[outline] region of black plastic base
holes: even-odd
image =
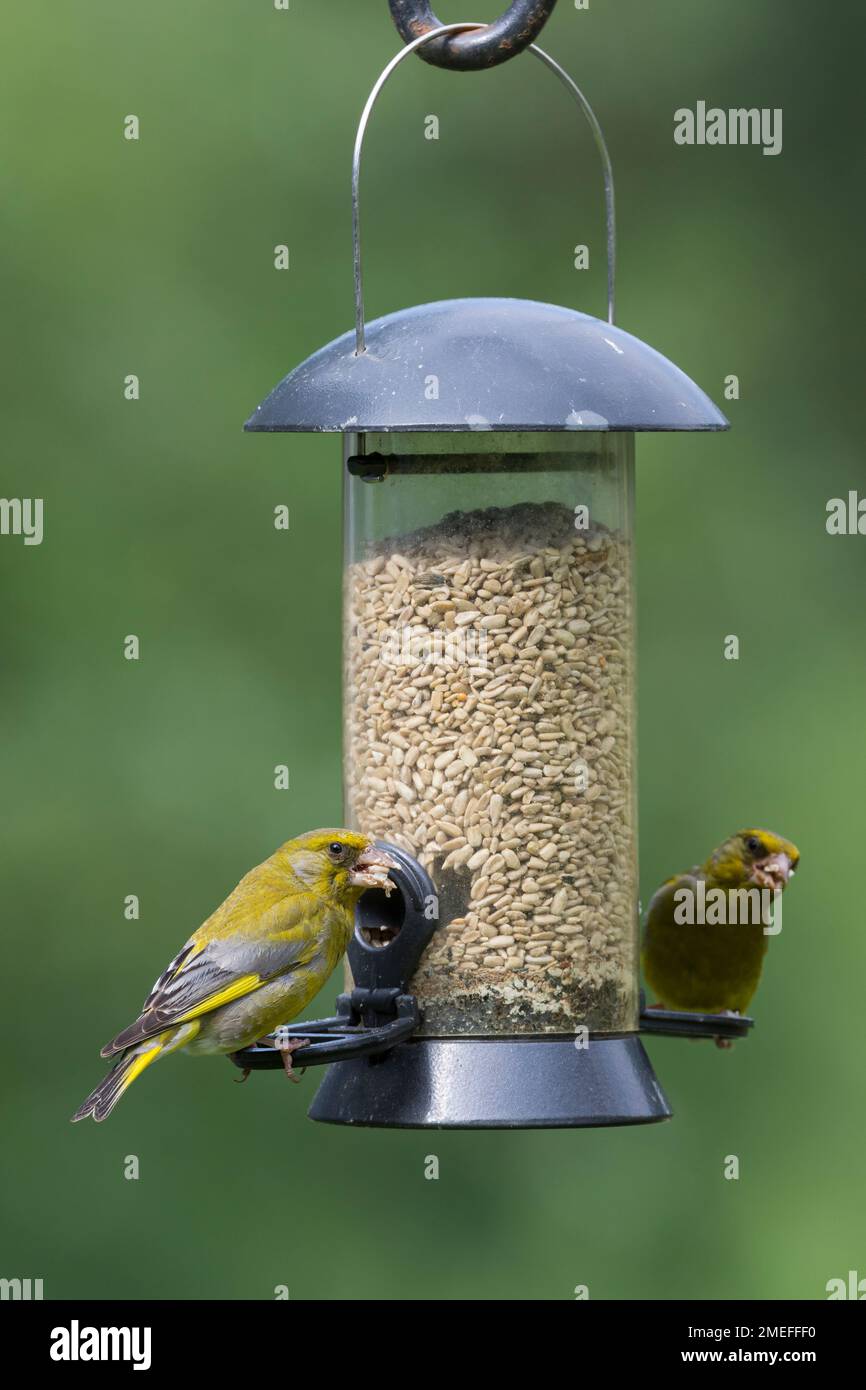
[[[651,1123],[670,1118],[671,1111],[638,1036],[592,1039],[587,1047],[579,1050],[571,1039],[509,1039],[411,1040],[380,1056],[344,1062],[330,1067],[310,1107],[309,1118],[321,1122],[375,1127],[476,1129],[584,1127]]]

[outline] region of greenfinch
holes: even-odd
[[[702,865],[667,880],[652,897],[647,914],[642,960],[645,978],[658,997],[661,1007],[679,1011],[744,1014],[758,986],[768,943],[764,911],[769,895],[782,892],[799,864],[799,851],[792,843],[771,832],[748,828],[728,838]],[[706,907],[692,919],[684,912],[689,896]],[[719,913],[720,893],[712,894],[712,889],[722,890],[725,904],[737,904],[741,911]],[[761,898],[743,890],[764,890]],[[741,909],[760,905],[759,911]],[[715,912],[708,906],[715,900]]]
[[[113,1068],[73,1115],[73,1122],[89,1116],[104,1121],[132,1082],[155,1060],[181,1048],[195,1055],[227,1054],[243,1049],[299,1015],[329,977],[349,944],[357,901],[367,888],[391,889],[388,872],[398,867],[395,860],[366,836],[343,829],[319,829],[287,842],[246,875],[222,904],[190,938],[156,982],[137,1019],[102,1049],[101,1056],[118,1058]],[[285,1072],[291,1077],[291,1052],[305,1041],[297,1038],[283,1045]]]

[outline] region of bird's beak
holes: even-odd
[[[362,853],[349,872],[349,882],[354,887],[383,889],[387,895],[395,888],[388,876],[389,871],[399,869],[397,861],[382,848],[371,843]]]
[[[768,856],[763,860],[756,863],[753,876],[759,887],[769,889],[775,892],[784,890],[794,870],[789,855],[783,852]]]

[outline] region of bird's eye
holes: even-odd
[[[328,845],[328,853],[330,858],[335,862],[340,862],[345,856],[346,848],[342,843],[334,841]]]
[[[746,846],[751,854],[756,855],[763,851],[763,846],[760,840],[754,836],[749,836],[746,841]]]

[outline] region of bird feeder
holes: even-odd
[[[472,1127],[566,1126],[657,1121],[670,1113],[640,1040],[635,714],[634,441],[641,431],[723,431],[728,422],[706,395],[673,363],[614,323],[614,206],[611,167],[601,130],[584,96],[556,62],[533,44],[529,50],[559,78],[588,120],[603,163],[607,221],[608,311],[606,321],[560,306],[509,298],[467,298],[417,306],[365,323],[361,275],[359,181],[364,133],[377,96],[394,69],[414,51],[457,34],[477,41],[481,25],[451,24],[417,36],[385,67],[362,113],[352,165],[356,326],[291,371],[253,413],[245,429],[256,432],[332,432],[342,435],[345,485],[344,725],[346,821],[395,847],[402,859],[393,894],[362,898],[350,960],[355,979],[337,1017],[321,1024],[339,1033],[328,1056],[336,1059],[309,1112],[314,1119],[357,1124]],[[313,1038],[317,1024],[289,1030]]]

